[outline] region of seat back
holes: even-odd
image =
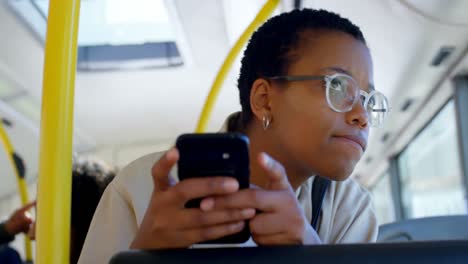
[[[468,240],[468,215],[459,215],[455,216],[445,216],[413,219],[382,225],[379,229],[378,242],[393,242],[416,241],[425,241],[436,240],[440,241],[445,240]]]

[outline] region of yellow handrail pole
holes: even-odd
[[[206,131],[207,125],[216,100],[219,94],[221,88],[236,58],[242,49],[245,44],[253,33],[262,23],[266,21],[279,3],[279,0],[268,0],[261,9],[254,19],[243,33],[236,42],[230,51],[225,60],[218,73],[212,86],[203,108],[200,118],[197,125],[196,132],[199,133]]]
[[[70,227],[71,190],[72,158],[72,142],[74,98],[74,88],[76,68],[78,27],[79,19],[80,0],[50,0],[49,6],[47,32],[45,46],[45,55],[42,103],[39,163],[39,172],[37,206],[37,235],[36,260],[38,264],[60,263],[69,263]]]
[[[25,175],[21,175],[17,164],[15,161],[15,152],[10,140],[0,120],[0,138],[3,143],[6,152],[10,163],[13,168],[13,171],[16,177],[19,192],[22,205],[26,205],[29,201],[26,181],[25,180]],[[25,234],[25,249],[26,261],[31,262],[32,260],[32,248],[30,239]]]

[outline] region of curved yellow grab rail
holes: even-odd
[[[74,91],[77,51],[77,41],[79,17],[80,0],[50,0],[45,48],[45,55],[41,121],[39,170],[36,237],[37,241],[36,254],[36,260],[38,264],[60,263],[69,263],[70,227],[71,189],[72,159],[72,142],[73,120]]]
[[[236,58],[242,49],[245,44],[253,33],[262,23],[266,21],[271,14],[279,3],[279,0],[268,0],[261,9],[254,19],[236,42],[230,51],[218,73],[216,78],[212,86],[202,111],[196,130],[197,133],[201,133],[205,131],[207,127],[210,116],[216,100],[222,86]]]
[[[10,163],[16,176],[21,202],[24,207],[29,201],[28,194],[24,171],[25,170],[21,171],[19,162],[21,162],[19,157],[16,153],[6,132],[2,124],[2,122],[0,119],[0,138],[3,143],[6,152]],[[25,238],[25,253],[27,262],[32,262],[32,251],[31,242],[27,235]]]

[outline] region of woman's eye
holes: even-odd
[[[342,91],[344,90],[344,86],[345,86],[342,81],[338,79],[334,79],[333,81],[332,79],[331,85],[333,89],[337,90]]]

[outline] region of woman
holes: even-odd
[[[248,218],[253,240],[247,245],[306,244],[361,242],[375,241],[377,233],[377,221],[371,205],[370,195],[352,179],[347,179],[366,149],[369,125],[380,125],[388,110],[385,97],[374,90],[371,56],[361,31],[348,20],[328,11],[305,9],[282,14],[269,20],[254,33],[245,51],[238,83],[242,112],[229,117],[226,130],[243,132],[250,138],[251,182],[260,188],[237,191],[239,183],[228,177],[197,178],[175,183],[178,150],[172,149],[164,154],[151,154],[135,161],[123,169],[105,192],[92,222],[80,259],[81,263],[105,262],[117,252],[131,248],[139,249],[188,247],[202,241],[215,239],[241,231]],[[310,224],[312,216],[311,187],[317,175],[332,180],[324,198],[320,222],[316,231]],[[196,197],[205,197],[199,209],[184,209],[184,203]]]

